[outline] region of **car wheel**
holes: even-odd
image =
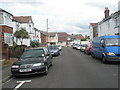
[[[51,62],[50,66],[53,66],[53,62]]]
[[[108,61],[106,61],[106,59],[103,55],[102,60],[105,65],[106,63],[107,65]]]
[[[48,66],[46,64],[45,68],[45,72],[44,75],[47,75],[48,73]]]
[[[88,53],[85,49],[85,54],[89,54]]]

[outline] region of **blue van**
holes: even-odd
[[[102,59],[103,63],[108,63],[108,61],[120,61],[120,35],[111,35],[113,36],[107,35],[109,36],[105,36],[95,37],[92,42],[92,53],[91,54],[94,59],[95,57],[98,58]]]

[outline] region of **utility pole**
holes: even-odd
[[[47,38],[47,47],[48,45],[48,18],[46,21],[46,26]]]

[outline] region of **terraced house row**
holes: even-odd
[[[42,43],[57,44],[63,46],[67,46],[71,40],[72,39],[71,35],[70,35],[65,32],[48,32],[45,30],[37,30],[39,29],[35,28],[34,23],[32,19],[32,16],[15,16],[10,13],[7,11],[0,8],[0,46],[1,48],[0,53],[1,57],[0,55],[0,60],[5,58],[8,57],[8,48],[5,47],[8,46],[13,46],[13,40],[17,45],[21,45],[20,41],[13,36],[14,33],[22,28],[25,28],[27,31],[29,35],[29,38],[28,39],[24,39],[22,44],[26,46],[30,46],[31,41],[33,41],[37,42]],[[85,38],[81,35],[79,36],[82,36],[79,39]]]
[[[108,7],[105,8],[104,12],[104,16],[103,20],[100,21],[96,23],[90,23],[89,28],[90,37],[90,41],[92,41],[94,37],[106,35],[120,35],[120,0],[118,3],[118,11],[114,12],[115,13],[110,14],[110,11]]]

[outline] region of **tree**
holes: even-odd
[[[15,32],[14,35],[16,38],[20,40],[22,46],[23,40],[24,39],[25,39],[29,38],[29,35],[25,28],[21,28],[20,30]]]

